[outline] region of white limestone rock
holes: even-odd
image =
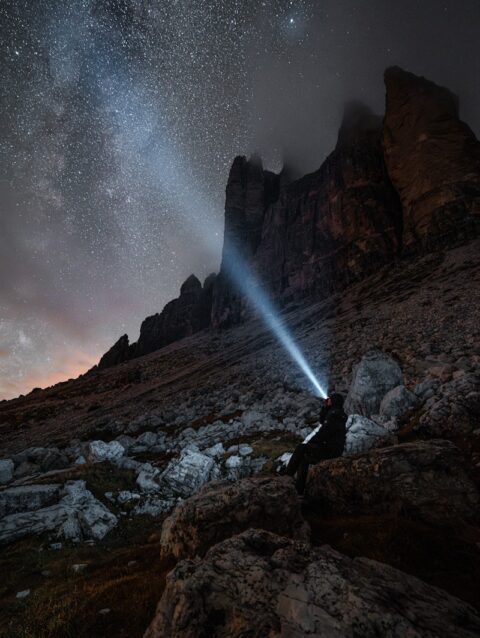
[[[373,350],[366,353],[361,360],[353,369],[353,379],[345,403],[345,409],[348,414],[357,414],[368,416],[378,413],[382,399],[391,389],[403,384],[403,375],[400,367],[396,361],[386,354],[378,350]]]
[[[417,396],[403,385],[399,385],[388,392],[381,401],[380,410],[380,415],[390,418],[400,418],[415,408],[418,402]]]
[[[12,488],[1,493],[5,510],[9,512],[0,519],[0,544],[10,543],[27,535],[54,532],[58,535],[76,542],[86,539],[101,539],[117,524],[117,518],[86,488],[85,481],[68,481],[62,489],[59,485],[42,486],[25,486],[21,488]],[[4,502],[8,503],[9,508],[7,510]],[[11,493],[5,498],[7,492]]]
[[[213,458],[217,458],[222,455],[225,454],[225,450],[223,444],[220,442],[213,446],[204,450],[203,451],[204,454]]]
[[[119,442],[115,440],[108,443],[100,440],[92,441],[88,444],[88,456],[89,460],[94,462],[113,461],[122,457],[125,452],[125,448]]]
[[[390,432],[385,428],[364,416],[355,414],[348,416],[346,424],[346,438],[344,454],[356,454],[374,448],[394,443],[394,438]]]
[[[215,476],[215,470],[216,466],[215,461],[211,457],[204,454],[186,449],[182,451],[180,458],[172,459],[165,470],[162,475],[162,483],[174,494],[182,497],[186,497],[197,492],[203,484]]]

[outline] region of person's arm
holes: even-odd
[[[329,407],[325,404],[324,404],[321,409],[319,417],[319,421],[321,425],[322,424],[325,422],[325,418],[328,412]]]

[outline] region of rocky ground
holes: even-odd
[[[0,590],[0,636],[143,636],[173,636],[308,635],[479,636],[480,542],[478,510],[480,475],[480,285],[479,240],[457,248],[398,263],[322,302],[286,308],[283,316],[315,370],[331,390],[347,392],[348,432],[344,458],[317,465],[310,474],[305,503],[299,503],[290,480],[277,475],[283,459],[317,424],[319,404],[304,379],[261,323],[255,321],[229,330],[203,332],[148,355],[0,405],[0,544],[0,565],[7,576]]]

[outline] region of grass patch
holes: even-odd
[[[253,455],[256,457],[263,456],[270,460],[275,460],[282,455],[287,452],[291,453],[300,442],[299,438],[289,433],[277,436],[273,438],[264,438],[258,439],[251,443],[253,450]]]
[[[103,540],[94,545],[66,545],[59,551],[49,550],[46,539],[32,538],[21,541],[0,550],[0,568],[5,576],[0,591],[0,637],[7,638],[90,638],[113,636],[120,638],[134,638],[142,636],[153,615],[155,607],[163,591],[166,574],[173,565],[160,559],[159,543],[149,543],[148,539],[152,532],[159,532],[162,520],[140,517],[129,521],[124,521]],[[15,599],[16,591],[31,589],[31,596],[23,601]],[[80,574],[73,573],[72,564],[87,563],[87,570]],[[110,609],[109,614],[99,614],[101,609]],[[41,576],[45,569],[50,575]]]
[[[100,463],[88,463],[77,466],[65,472],[63,471],[56,475],[51,475],[35,482],[40,483],[44,482],[49,483],[58,481],[65,482],[71,480],[85,480],[87,488],[91,491],[96,498],[111,506],[111,504],[105,497],[105,492],[115,492],[121,490],[132,490],[136,489],[136,475],[134,471],[126,469],[120,468],[113,464],[108,462]]]

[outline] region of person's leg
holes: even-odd
[[[302,495],[304,494],[307,477],[308,475],[309,463],[306,455],[304,454],[301,460],[297,471],[296,478],[296,489],[298,494]]]
[[[292,476],[294,476],[298,469],[304,457],[306,450],[306,444],[299,444],[295,449],[289,461],[285,470],[285,474]]]

